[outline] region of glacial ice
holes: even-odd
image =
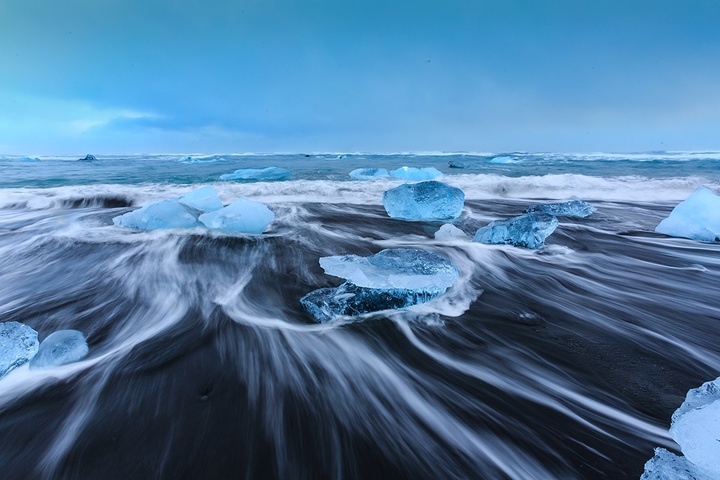
[[[148,204],[139,209],[124,214],[113,218],[113,223],[118,226],[142,230],[149,230],[173,228],[192,228],[200,226],[196,215],[187,208],[178,200],[160,200]]]
[[[585,218],[592,214],[596,209],[588,203],[578,199],[573,199],[566,202],[533,205],[526,209],[526,213],[542,213],[557,216],[580,218]]]
[[[205,213],[217,210],[223,208],[223,204],[214,188],[210,186],[206,186],[188,193],[179,198],[178,202],[185,206],[199,211]]]
[[[463,231],[451,224],[443,224],[440,228],[434,235],[436,240],[464,239],[469,238]]]
[[[320,264],[328,274],[347,278],[346,282],[335,288],[323,288],[310,292],[300,300],[306,311],[318,322],[325,323],[342,316],[353,316],[390,309],[400,309],[429,301],[445,292],[458,279],[458,271],[450,261],[433,253],[417,249],[398,248],[400,249],[386,249],[371,257],[361,257],[353,255],[326,257],[320,259]]]
[[[291,171],[278,167],[268,167],[264,168],[257,168],[241,169],[229,174],[220,175],[220,180],[228,180],[254,182],[255,181],[279,181],[289,179],[292,175]]]
[[[378,178],[388,177],[390,174],[388,170],[383,168],[359,168],[350,172],[350,176],[352,179],[359,180],[377,179]]]
[[[29,361],[38,351],[39,345],[36,331],[30,327],[15,321],[6,322],[0,323],[0,377],[4,376],[13,369]]]
[[[28,163],[33,162],[40,162],[40,159],[32,157],[33,158],[24,156],[19,160],[22,162]]]
[[[464,204],[464,194],[462,190],[436,181],[427,181],[414,184],[404,184],[384,192],[383,199],[384,207],[390,217],[410,220],[439,220],[456,218],[461,214]]]
[[[677,237],[681,237],[710,242],[720,242],[720,196],[716,195],[706,187],[700,186],[689,196],[674,208],[668,217],[661,221],[655,229],[656,232]]]
[[[442,177],[442,173],[434,167],[428,167],[420,168],[404,166],[390,172],[390,175],[397,179],[406,180],[414,180],[418,181],[425,180],[430,180]]]
[[[464,169],[468,167],[469,165],[465,163],[456,161],[449,161],[448,164],[449,168]]]
[[[97,158],[93,155],[91,154],[87,154],[84,158],[77,160],[80,162],[91,162],[89,163],[97,162]]]
[[[40,345],[38,352],[30,361],[30,369],[37,369],[63,365],[76,362],[82,359],[88,354],[89,350],[86,340],[83,334],[76,330],[59,330],[47,336]]]
[[[523,215],[506,220],[500,220],[494,221],[478,230],[473,238],[473,241],[488,244],[507,244],[532,249],[536,249],[543,245],[546,238],[555,230],[558,225],[558,221],[556,217],[546,214],[527,213]]]
[[[238,233],[261,234],[265,229],[274,219],[275,215],[265,204],[244,198],[239,198],[228,206],[221,209],[200,215],[199,220],[208,228],[221,231],[227,233]]]
[[[700,387],[688,391],[685,401],[673,414],[670,434],[682,450],[684,457],[679,457],[661,448],[655,449],[655,456],[646,463],[642,480],[688,479],[699,480],[720,479],[720,376],[713,381],[707,382]]]
[[[489,162],[489,163],[496,164],[501,164],[518,163],[519,160],[509,156],[499,156],[492,158]]]

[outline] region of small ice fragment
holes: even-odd
[[[188,193],[179,198],[179,203],[204,213],[214,211],[223,208],[223,204],[214,188],[210,186],[206,186]]]
[[[37,369],[63,365],[76,362],[82,359],[88,354],[89,350],[85,337],[82,333],[76,330],[59,330],[47,336],[40,345],[38,352],[30,362],[30,369]]]
[[[462,162],[454,161],[449,161],[448,164],[449,168],[464,169],[468,167],[468,164]]]
[[[585,218],[592,214],[596,209],[588,203],[578,199],[573,199],[566,202],[558,203],[540,204],[531,206],[527,208],[526,213],[543,213],[558,216],[578,218]]]
[[[440,228],[434,235],[436,240],[464,239],[469,239],[468,235],[466,235],[463,231],[451,224],[443,224]]]
[[[706,475],[698,470],[696,466],[691,463],[684,457],[676,455],[662,448],[656,448],[654,456],[645,465],[643,473],[639,480],[717,480],[718,477]]]
[[[390,174],[388,170],[383,168],[359,168],[350,172],[350,176],[352,179],[359,180],[377,179],[378,178],[388,177]]]
[[[90,154],[87,154],[84,158],[77,160],[80,162],[97,162],[97,160],[95,156]]]
[[[500,220],[494,221],[478,230],[473,238],[473,241],[488,244],[508,244],[520,247],[535,249],[541,247],[548,236],[553,233],[558,225],[558,219],[552,215],[544,214],[529,213],[506,220]]]
[[[320,264],[328,274],[345,278],[349,280],[336,288],[322,288],[309,293],[300,300],[307,312],[318,322],[325,323],[342,316],[354,316],[383,310],[404,308],[429,301],[445,292],[459,278],[457,268],[448,260],[433,253],[417,249],[385,249],[372,257],[361,257],[354,255],[324,257],[320,259]]]
[[[465,193],[458,188],[435,181],[428,181],[415,184],[403,184],[395,188],[385,191],[383,197],[383,205],[390,217],[410,220],[440,220],[457,218],[461,214],[464,204]]]
[[[27,362],[35,356],[38,351],[39,345],[36,331],[30,327],[15,321],[0,323],[0,377],[4,376],[13,369]]]
[[[700,186],[689,196],[675,207],[668,217],[661,221],[655,229],[656,232],[677,237],[681,237],[710,242],[720,242],[720,197],[704,186]]]
[[[228,233],[238,233],[261,234],[265,229],[274,219],[275,215],[265,204],[244,198],[239,198],[228,206],[218,210],[200,215],[199,219],[206,227]]]
[[[499,156],[492,158],[489,162],[489,163],[496,164],[503,164],[516,163],[520,161],[510,156]]]
[[[290,171],[286,169],[278,167],[268,167],[262,168],[239,169],[232,173],[219,176],[221,180],[228,180],[254,182],[255,181],[279,181],[288,179],[293,175]]]
[[[173,228],[194,228],[200,226],[196,215],[183,205],[177,200],[159,200],[161,201],[152,202],[137,210],[129,212],[113,218],[113,223],[117,226],[142,230],[149,230]]]
[[[390,175],[397,179],[406,180],[430,180],[442,177],[442,173],[434,167],[419,168],[404,166],[390,172]]]

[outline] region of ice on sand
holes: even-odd
[[[159,200],[161,201],[152,202],[139,209],[113,218],[113,223],[117,226],[142,230],[149,230],[175,228],[194,228],[202,225],[198,221],[197,215],[189,209],[178,200]]]
[[[199,220],[209,229],[218,230],[227,233],[238,233],[261,234],[265,229],[274,219],[275,215],[265,204],[244,198],[240,198],[226,207],[212,212],[203,214],[199,216]]]
[[[401,248],[397,249],[386,249],[371,257],[363,257],[352,255],[324,257],[319,260],[326,273],[348,280],[338,287],[318,289],[303,297],[301,303],[309,314],[318,322],[325,323],[342,316],[354,316],[389,309],[399,309],[426,302],[444,293],[458,278],[457,268],[448,260],[433,253],[424,250]]]
[[[578,199],[573,199],[567,202],[557,203],[541,204],[530,206],[526,211],[526,213],[543,213],[558,216],[578,218],[584,218],[589,216],[597,210],[588,203]]]
[[[279,181],[289,179],[292,175],[291,171],[278,167],[267,167],[265,168],[259,168],[239,169],[232,173],[221,175],[219,179],[223,180],[246,181],[248,182],[259,181]]]
[[[209,186],[206,186],[191,192],[179,198],[180,203],[186,206],[205,213],[221,209],[223,208],[223,204],[214,188]]]
[[[390,176],[389,170],[382,168],[359,168],[350,172],[349,176],[353,179],[358,180],[364,180],[382,178]]]
[[[0,377],[4,376],[13,369],[29,361],[38,351],[39,346],[37,332],[28,326],[15,321],[0,323]]]
[[[716,195],[708,188],[700,186],[690,196],[676,206],[667,218],[661,221],[654,231],[671,236],[688,238],[702,241],[715,242],[720,242],[720,196]]]
[[[462,190],[436,181],[427,181],[415,184],[404,184],[384,192],[383,199],[384,207],[390,217],[411,220],[440,220],[457,218],[462,212],[465,196]]]
[[[443,224],[440,228],[434,235],[436,240],[464,239],[469,238],[463,231],[451,224]]]
[[[473,241],[486,244],[507,244],[531,249],[535,249],[541,247],[548,236],[553,233],[558,225],[558,219],[552,215],[544,214],[529,213],[506,220],[500,220],[494,221],[478,230],[473,238]]]
[[[700,387],[688,391],[685,401],[673,414],[670,434],[682,450],[684,457],[678,457],[660,448],[655,450],[655,456],[646,463],[642,480],[657,480],[669,478],[704,480],[720,478],[720,377],[713,381],[705,383]]]
[[[52,333],[41,343],[38,352],[30,361],[30,369],[37,369],[63,365],[79,361],[88,355],[89,349],[86,340],[83,334],[76,330],[61,330]]]
[[[442,177],[442,173],[434,167],[419,168],[404,166],[390,172],[391,176],[398,179],[405,180],[430,180]]]

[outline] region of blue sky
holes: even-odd
[[[143,0],[1,0],[0,5],[0,153],[13,154],[296,152],[341,151],[627,151],[720,149],[720,2],[716,0],[581,1],[445,0],[430,1],[328,0],[163,1]]]

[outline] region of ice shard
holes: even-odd
[[[280,181],[289,179],[292,175],[291,171],[284,168],[276,167],[268,167],[264,168],[257,168],[241,169],[229,174],[220,175],[220,180],[229,180],[250,182],[267,181]]]
[[[383,206],[390,217],[409,220],[443,220],[456,218],[461,214],[464,204],[465,193],[458,188],[435,181],[427,181],[414,184],[404,184],[386,191],[383,196]]]
[[[82,333],[76,330],[59,330],[49,335],[40,345],[38,352],[30,361],[30,369],[37,369],[63,365],[79,361],[88,355],[89,349],[85,337]]]
[[[15,321],[0,323],[0,377],[4,376],[13,369],[29,361],[35,356],[38,351],[39,345],[37,332],[28,326]]]
[[[544,214],[529,213],[506,220],[500,220],[494,221],[478,230],[473,238],[473,241],[486,244],[507,244],[531,249],[535,249],[541,247],[548,236],[553,233],[559,223],[555,216]]]
[[[390,172],[392,177],[403,180],[414,180],[418,181],[425,180],[430,180],[442,177],[443,174],[440,171],[433,167],[418,168],[414,167],[403,166],[403,167],[397,169]]]
[[[349,176],[355,180],[366,180],[373,179],[382,178],[390,176],[389,170],[382,168],[359,168],[350,172]]]
[[[573,199],[566,202],[558,203],[540,204],[531,206],[527,208],[526,213],[542,213],[557,216],[579,218],[584,218],[590,216],[596,209],[588,203],[578,199]]]
[[[208,228],[227,233],[238,233],[261,234],[274,219],[275,215],[265,204],[245,198],[240,198],[222,209],[200,215],[199,220]]]
[[[148,204],[139,209],[124,214],[113,218],[113,222],[116,226],[141,230],[149,230],[175,228],[193,228],[201,226],[196,214],[185,206],[178,200],[160,200]]]

